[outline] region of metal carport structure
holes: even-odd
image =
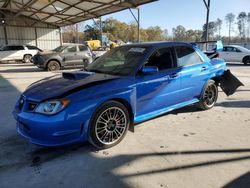
[[[157,0],[82,0],[18,0],[0,0],[0,26],[3,26],[4,30],[4,37],[7,44],[8,42],[8,34],[5,27],[11,26],[36,28],[34,27],[53,28],[57,28],[77,23],[83,21],[91,19],[96,18],[109,14],[127,9],[134,8],[144,4],[156,1]]]

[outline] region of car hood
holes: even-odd
[[[39,102],[50,99],[52,99],[64,97],[78,91],[91,87],[116,79],[120,78],[120,76],[109,75],[90,72],[79,71],[77,72],[62,73],[62,74],[46,78],[38,81],[30,85],[23,94],[28,100]]]
[[[59,54],[59,52],[51,51],[42,51],[44,52],[39,52],[36,54],[41,55],[45,55],[43,56],[50,55]]]

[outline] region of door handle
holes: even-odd
[[[180,75],[178,73],[174,73],[169,76],[170,79],[174,79],[178,77]]]
[[[207,67],[203,66],[202,68],[201,66],[201,71],[203,71],[207,70]]]

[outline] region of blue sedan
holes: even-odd
[[[222,89],[228,94],[232,94],[240,84],[232,81],[229,85],[227,79],[225,79],[226,68],[225,61],[218,59],[211,60],[195,46],[187,43],[168,42],[154,43],[135,44],[122,46],[113,49],[92,63],[84,70],[76,72],[66,73],[41,80],[30,85],[20,97],[14,109],[13,114],[17,122],[17,131],[32,143],[44,146],[58,146],[78,142],[89,141],[97,148],[102,149],[111,147],[119,143],[125,137],[127,130],[134,130],[134,124],[150,119],[175,109],[196,103],[201,109],[206,110],[211,108],[215,105],[218,94],[218,84],[223,85]]]

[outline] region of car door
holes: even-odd
[[[68,46],[64,49],[62,53],[64,62],[65,62],[65,66],[76,66],[79,62],[79,57],[77,55],[77,50],[78,52],[77,45],[71,45],[69,46]]]
[[[220,52],[220,58],[221,58],[228,62],[240,61],[243,59],[241,58],[240,60],[239,54],[240,56],[240,51],[237,51],[237,49],[235,47],[227,46],[225,47],[224,47],[222,52]]]
[[[199,97],[208,76],[210,66],[209,62],[205,62],[199,54],[193,47],[189,46],[176,46],[175,49],[176,54],[177,58],[177,65],[179,69],[180,67],[180,72],[179,74],[181,81],[180,85],[181,89],[179,95],[180,93],[181,98],[181,102],[186,102],[197,99]]]
[[[14,60],[22,60],[25,54],[25,50],[24,46],[20,45],[21,46],[18,45],[16,46],[12,46],[12,51],[15,52],[11,54],[13,55],[11,55]]]
[[[158,49],[155,51],[144,65],[145,66],[158,66],[159,72],[151,75],[147,75],[139,74],[136,79],[136,90],[137,100],[136,115],[141,116],[162,109],[172,106],[179,103],[179,96],[178,91],[180,88],[180,80],[178,74],[179,69],[174,67],[174,61],[172,48],[166,47],[167,48]]]
[[[22,46],[16,46],[12,45],[14,46],[7,46],[4,48],[2,60],[19,60],[23,59],[24,47]]]

